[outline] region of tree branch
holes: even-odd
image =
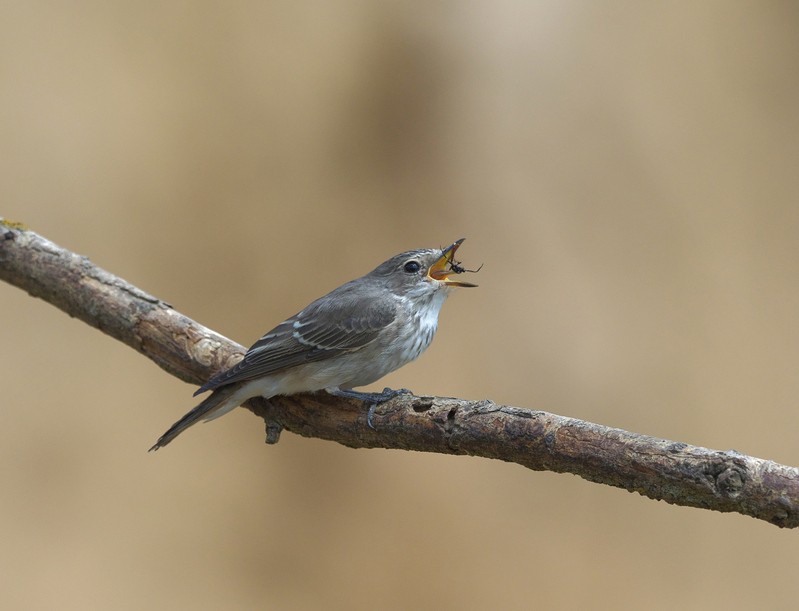
[[[331,440],[353,448],[389,448],[487,457],[517,463],[531,469],[572,473],[591,481],[634,491],[646,497],[680,505],[745,514],[788,529],[799,526],[799,469],[729,451],[724,452],[651,437],[535,410],[453,398],[403,395],[379,406],[374,415],[375,430],[367,427],[365,407],[358,401],[333,397],[324,392],[250,401],[245,406],[267,422],[267,443],[276,442],[283,428],[301,435]],[[169,305],[16,223],[0,219],[0,278],[48,302],[134,348],[174,376],[199,385],[220,369],[231,366],[244,352],[244,348],[177,312]]]

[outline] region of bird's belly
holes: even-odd
[[[440,303],[436,307],[415,312],[413,323],[407,326],[405,332],[392,336],[389,332],[361,349],[347,353],[341,353],[324,360],[306,363],[281,372],[254,380],[247,384],[248,395],[268,397],[314,391],[332,387],[353,388],[370,384],[419,357],[430,344],[437,330],[437,316]]]
[[[418,332],[409,336],[397,338],[393,341],[381,346],[367,347],[362,351],[367,352],[358,367],[352,369],[349,379],[341,383],[341,387],[357,387],[366,385],[376,381],[391,372],[411,362],[420,356],[432,341],[435,331],[435,327],[419,327]]]

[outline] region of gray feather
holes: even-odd
[[[397,315],[395,302],[380,298],[380,292],[375,290],[372,298],[361,289],[358,295],[353,289],[353,283],[348,283],[311,304],[301,312],[281,323],[266,334],[248,350],[243,359],[231,368],[215,376],[195,392],[195,395],[237,382],[254,379],[306,363],[324,360],[346,352],[359,350],[376,339],[380,331],[392,323]]]
[[[198,405],[171,426],[157,441],[148,451],[154,451],[168,444],[183,431],[199,421],[213,416],[213,412],[221,406],[238,388],[238,386],[226,386],[215,391]]]

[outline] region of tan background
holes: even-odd
[[[542,409],[681,441],[799,464],[799,4],[788,2],[519,2],[484,3],[262,2],[5,2],[0,10],[0,215],[16,219],[171,303],[179,310],[246,345],[307,302],[402,250],[468,238],[460,254],[467,265],[485,264],[477,288],[447,302],[437,340],[420,360],[384,380],[423,393],[481,398]],[[2,285],[0,353],[3,425],[0,430],[0,607],[7,609],[476,609],[480,608],[707,609],[794,608],[799,594],[798,535],[748,518],[670,506],[582,480],[479,459],[348,448],[286,434],[277,447],[264,446],[262,424],[244,410],[193,430],[158,455],[145,451],[164,429],[193,405],[192,388],[166,375],[131,350],[12,287]]]

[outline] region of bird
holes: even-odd
[[[407,391],[387,388],[381,393],[355,391],[354,388],[370,384],[419,357],[429,346],[437,329],[439,311],[454,287],[477,287],[458,278],[461,273],[478,271],[465,269],[453,257],[465,238],[461,238],[445,248],[409,250],[392,257],[365,275],[344,284],[316,300],[266,333],[249,348],[240,362],[212,377],[195,392],[194,396],[211,391],[210,395],[171,426],[149,450],[154,451],[167,445],[186,429],[200,421],[211,421],[229,412],[251,398],[284,395],[325,390],[332,395],[363,400],[371,405],[366,422],[373,428],[371,417],[374,406]]]

